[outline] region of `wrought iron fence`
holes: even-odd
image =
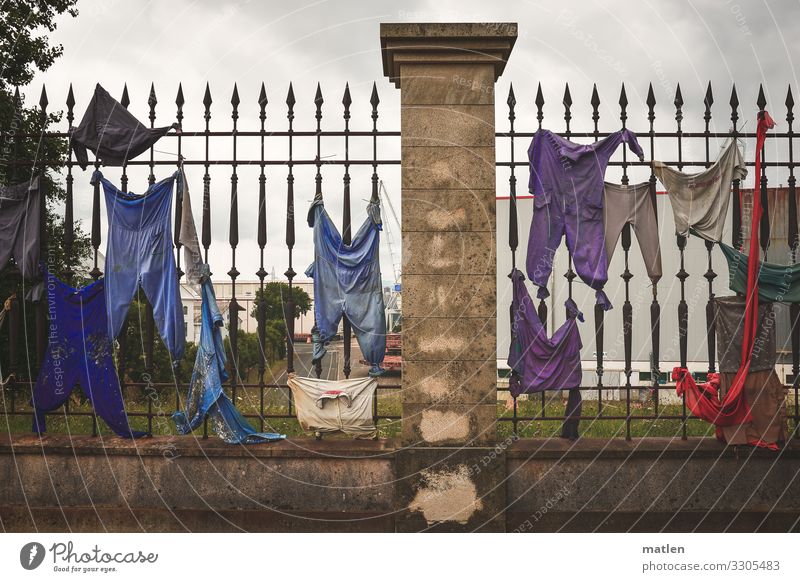
[[[240,274],[236,252],[240,248],[239,167],[258,167],[256,207],[252,196],[244,200],[248,208],[257,208],[255,239],[259,253],[258,269],[254,273],[262,290],[266,281],[267,214],[272,196],[267,187],[268,177],[284,168],[286,205],[284,251],[288,289],[284,314],[287,342],[287,372],[295,371],[293,281],[297,275],[293,258],[296,239],[295,167],[313,167],[315,192],[323,193],[323,166],[331,165],[343,167],[342,183],[327,190],[342,189],[342,239],[351,241],[351,168],[362,166],[372,169],[371,182],[373,193],[378,192],[379,169],[401,164],[396,149],[387,157],[378,157],[379,143],[401,136],[399,131],[379,130],[379,96],[374,83],[371,94],[371,130],[351,130],[351,98],[349,87],[345,87],[338,130],[323,129],[323,95],[319,85],[314,98],[314,130],[295,130],[295,93],[290,83],[280,124],[271,122],[265,85],[251,105],[258,111],[259,127],[253,131],[239,128],[241,99],[235,85],[230,101],[230,130],[211,130],[213,99],[208,85],[203,98],[203,129],[184,128],[184,94],[179,84],[174,119],[180,130],[167,139],[175,140],[174,158],[157,157],[158,150],[152,148],[148,159],[133,160],[121,168],[121,189],[128,189],[128,166],[149,168],[148,182],[155,183],[155,167],[199,166],[204,170],[200,237],[206,260],[212,243],[212,168],[231,168],[228,222],[231,291],[228,326],[232,372],[227,388],[235,404],[241,391],[257,390],[258,404],[244,414],[257,420],[261,429],[272,420],[294,418],[293,406],[285,382],[267,382],[264,301],[257,312],[257,330],[260,348],[257,383],[242,382],[238,367],[239,356],[236,282]],[[653,354],[651,370],[653,401],[652,412],[636,414],[632,405],[632,316],[629,287],[633,276],[628,268],[631,234],[629,224],[622,231],[625,300],[623,304],[624,386],[604,385],[604,311],[594,309],[597,385],[580,387],[582,391],[597,394],[596,410],[580,420],[621,422],[626,438],[630,438],[634,421],[673,420],[680,423],[680,434],[685,438],[690,417],[684,400],[677,415],[660,409],[659,391],[664,389],[659,364],[661,309],[655,287],[650,308],[650,340]],[[649,142],[650,161],[629,161],[625,150],[609,164],[622,170],[622,182],[627,184],[629,167],[650,167],[656,142],[674,144],[678,159],[666,162],[680,169],[710,166],[712,138],[755,138],[755,133],[742,131],[738,94],[734,86],[729,100],[731,129],[727,132],[711,131],[713,95],[710,83],[704,99],[703,130],[684,131],[683,100],[679,84],[673,100],[675,131],[655,131],[656,101],[652,85],[648,88],[646,121],[642,127],[632,127],[642,142]],[[143,419],[149,430],[167,415],[158,405],[165,393],[178,409],[187,378],[171,383],[152,382],[155,334],[152,309],[146,311],[144,355],[147,382],[127,382],[125,373],[130,348],[122,335],[117,358],[123,388],[142,388],[147,396],[144,410],[129,410],[132,419]],[[497,131],[498,171],[507,172],[510,197],[507,238],[512,264],[516,265],[519,236],[517,173],[527,173],[528,160],[519,158],[517,147],[533,138],[533,131],[516,131],[517,101],[511,86],[507,100],[508,131]],[[23,140],[66,140],[68,133],[46,130],[41,133],[2,132],[2,147],[13,152],[7,163],[14,173],[49,167],[65,173],[64,240],[47,242],[62,245],[68,256],[75,242],[74,219],[74,160],[71,154],[65,159],[22,159],[14,154]],[[797,262],[798,240],[792,93],[790,89],[785,100],[787,131],[770,131],[767,140],[782,140],[787,144],[788,160],[764,160],[759,186],[763,206],[768,207],[766,167],[788,169],[787,246],[793,261]],[[16,387],[31,385],[20,364],[21,316],[19,303],[15,301],[9,314],[9,400],[4,413],[9,416],[30,416],[31,410],[18,407]],[[572,127],[573,103],[568,84],[562,97],[564,128],[559,134],[570,139],[597,141],[610,133],[600,131],[600,98],[595,87],[590,98],[592,130],[578,132]],[[544,393],[533,411],[520,413],[520,403],[515,399],[510,413],[498,416],[501,423],[510,423],[513,434],[524,434],[524,425],[540,421],[556,424],[564,421],[564,414],[554,413]],[[679,236],[675,238],[681,266],[675,276],[681,292],[677,311],[680,365],[687,365],[689,309],[684,288],[690,275],[682,264],[687,239]],[[790,387],[795,431],[800,421],[800,304],[790,305],[792,374]],[[711,308],[716,277],[711,258],[712,243],[706,243],[709,267],[701,276],[708,282],[706,329],[708,336],[708,372],[715,371],[714,323]],[[91,209],[92,279],[101,277],[100,251],[102,237],[99,189],[94,188]],[[732,244],[738,247],[741,242],[742,211],[739,202],[743,189],[737,179],[732,183]],[[602,393],[612,387],[624,392],[624,413],[609,412]],[[345,319],[342,372],[346,378],[351,374],[351,327]],[[321,140],[340,140],[344,149],[343,159],[322,159]],[[45,312],[37,308],[37,355],[40,361],[45,349]],[[259,141],[259,157],[240,157],[237,145],[246,137]],[[176,202],[174,241],[179,278],[183,276],[178,228],[182,210]],[[98,434],[97,419],[90,410],[70,410],[69,402],[58,415],[92,418],[92,435]],[[394,411],[383,411],[376,396],[373,413],[377,422],[394,423],[401,417]],[[684,156],[686,140],[702,140],[705,155],[699,159]],[[533,101],[538,129],[543,125],[545,100],[540,86]],[[189,140],[200,140],[205,155],[189,160],[182,155]],[[266,399],[271,390],[287,394],[286,407],[273,411]],[[619,98],[619,121],[624,128],[628,123],[628,99],[623,85]],[[71,86],[66,99],[66,122],[74,125],[76,103]],[[760,245],[765,252],[770,242],[768,212],[763,213]],[[156,93],[151,85],[148,101],[150,127],[156,127]],[[351,157],[352,144],[357,140],[368,145],[371,156]],[[268,155],[265,143],[278,140],[285,149],[286,156]],[[212,144],[230,147],[231,157],[211,156]],[[314,156],[296,156],[298,143],[313,144]],[[47,120],[48,96],[43,88],[39,105],[43,120]],[[575,273],[570,262],[565,277],[571,297]],[[60,275],[69,281],[76,273],[77,265],[68,265]],[[548,305],[542,300],[537,307],[542,322],[548,319]],[[761,88],[755,105],[762,112],[767,104]],[[379,392],[396,392],[400,384],[381,384]],[[656,177],[650,172],[651,196],[656,196]],[[120,102],[126,107],[131,103],[125,86]]]
[[[680,422],[680,434],[685,440],[690,416],[683,396],[679,414],[670,413],[660,409],[659,391],[663,390],[659,368],[660,328],[663,316],[657,294],[657,285],[653,286],[650,319],[652,413],[638,415],[632,411],[632,391],[638,388],[631,385],[633,328],[630,286],[633,277],[628,261],[631,244],[631,226],[626,224],[621,235],[621,244],[624,255],[624,292],[622,333],[624,344],[624,387],[624,413],[605,413],[603,392],[610,387],[604,385],[604,335],[609,332],[604,326],[605,312],[597,305],[594,310],[594,339],[596,347],[596,385],[579,387],[582,393],[597,394],[596,413],[579,418],[595,422],[604,420],[624,423],[624,435],[630,440],[634,421],[672,420]],[[674,131],[656,131],[656,99],[652,84],[648,88],[646,99],[647,113],[643,124],[631,127],[643,145],[649,142],[650,159],[632,161],[628,159],[627,146],[623,144],[620,153],[610,162],[610,166],[622,168],[622,184],[629,184],[628,168],[648,167],[650,192],[655,202],[657,178],[651,169],[656,143],[674,145],[678,157],[666,163],[682,170],[686,168],[708,168],[713,162],[711,140],[718,138],[755,139],[755,132],[744,132],[737,89],[733,86],[730,96],[730,130],[726,132],[711,131],[714,97],[710,81],[703,100],[702,130],[684,130],[684,102],[680,86],[676,86],[672,104],[675,127]],[[788,171],[786,194],[788,203],[786,244],[792,264],[798,260],[798,223],[794,149],[794,101],[790,85],[784,102],[787,131],[769,131],[767,139],[785,142],[787,158],[770,160],[766,156],[766,145],[762,150],[762,168],[759,185],[759,193],[764,211],[760,224],[760,244],[763,255],[770,245],[770,221],[767,168],[781,168]],[[511,84],[506,101],[508,130],[497,134],[498,157],[507,152],[509,158],[497,162],[498,167],[507,168],[510,193],[508,243],[512,266],[516,266],[519,237],[517,170],[522,168],[527,178],[528,158],[521,160],[516,149],[521,139],[526,146],[535,133],[518,131],[515,127],[518,103]],[[600,131],[600,98],[595,84],[589,102],[593,127],[588,132],[572,128],[573,104],[569,84],[566,84],[560,105],[563,109],[563,130],[558,134],[569,139],[597,141],[611,134]],[[796,434],[800,419],[799,395],[800,377],[800,305],[790,304],[791,376],[783,381],[790,382],[788,403]],[[684,260],[687,238],[678,234],[676,244],[681,266],[675,275],[681,293],[676,315],[678,320],[680,366],[687,367],[689,312],[686,294],[686,282],[690,275],[685,269]],[[718,275],[714,270],[712,260],[713,243],[706,241],[707,269],[701,276],[707,280],[706,322],[708,373],[716,370],[715,324],[712,301],[715,296],[714,282]],[[530,414],[519,414],[519,402],[514,399],[512,411],[498,420],[512,423],[514,435],[520,432],[520,423],[527,424],[538,421],[563,421],[564,416],[547,410],[548,400],[543,393],[537,410]],[[732,182],[732,246],[739,248],[743,241],[741,195],[745,190],[737,179]],[[628,128],[628,97],[623,83],[617,103],[619,107],[618,127]],[[535,108],[538,129],[543,128],[545,99],[540,83],[532,103]],[[746,108],[745,121],[756,118],[756,112],[763,112],[767,105],[764,90],[760,85],[754,109]],[[704,156],[700,158],[685,156],[685,146],[690,139],[703,144]],[[570,256],[565,277],[570,299],[573,293],[572,282],[576,277]],[[545,326],[548,320],[548,304],[540,299],[537,312]]]
[[[378,196],[379,168],[400,164],[398,151],[388,158],[379,158],[378,141],[400,136],[398,131],[379,130],[379,95],[375,83],[369,96],[371,130],[351,130],[351,91],[346,84],[342,98],[338,130],[323,129],[323,94],[319,84],[313,97],[315,129],[301,130],[295,129],[295,107],[297,102],[292,84],[288,87],[281,122],[269,123],[267,89],[262,82],[259,95],[250,104],[258,113],[259,127],[254,130],[243,130],[238,123],[244,105],[234,84],[229,111],[231,124],[228,130],[211,130],[213,96],[207,84],[202,101],[204,125],[201,129],[184,127],[184,108],[186,103],[181,84],[176,92],[174,122],[178,129],[150,149],[149,158],[132,160],[121,168],[121,190],[128,190],[128,167],[144,166],[149,169],[148,184],[155,183],[156,167],[200,166],[204,169],[200,241],[207,262],[212,240],[212,168],[227,167],[231,169],[228,226],[230,295],[227,326],[230,345],[229,363],[231,370],[228,392],[235,404],[242,390],[257,389],[259,405],[244,416],[258,419],[261,430],[269,420],[294,418],[293,403],[285,381],[267,382],[265,300],[257,306],[257,330],[259,345],[258,382],[244,383],[238,368],[239,346],[237,279],[241,275],[236,255],[240,245],[240,167],[257,166],[257,205],[250,195],[243,201],[247,209],[257,211],[256,233],[247,233],[248,241],[255,240],[259,250],[259,265],[254,274],[263,293],[266,278],[267,214],[272,194],[268,194],[267,175],[285,168],[285,275],[288,287],[283,308],[286,333],[286,374],[296,371],[293,282],[297,275],[293,255],[296,239],[295,169],[302,166],[315,168],[315,193],[323,194],[323,165],[343,167],[343,180],[339,187],[331,185],[328,190],[342,189],[342,239],[347,245],[351,239],[351,167],[372,167],[371,186],[374,197]],[[66,159],[23,159],[18,154],[23,140],[69,140],[68,132],[47,130],[49,100],[43,87],[39,104],[43,129],[41,133],[21,133],[7,127],[1,138],[12,154],[7,161],[13,176],[49,168],[65,173],[64,240],[45,243],[62,245],[68,257],[75,243],[75,162],[71,151]],[[126,381],[130,348],[126,341],[127,319],[120,337],[116,358],[123,390],[132,387],[145,390],[146,409],[128,411],[132,419],[143,418],[152,432],[154,421],[166,415],[155,403],[162,402],[164,394],[174,393],[175,409],[180,407],[180,396],[189,378],[175,379],[173,383],[153,382],[155,330],[152,309],[148,304],[144,328],[144,382]],[[21,322],[19,301],[13,303],[9,316],[9,381],[6,386],[9,397],[5,412],[6,416],[30,416],[30,409],[19,409],[16,388],[29,387],[32,383],[20,361]],[[103,275],[100,250],[102,241],[100,194],[97,184],[93,190],[90,237],[92,252],[91,278],[96,280]],[[396,391],[401,386],[397,383],[381,383],[372,407],[375,420],[391,423],[399,419],[399,415],[381,410],[378,394]],[[346,317],[343,326],[343,375],[351,376],[351,327]],[[180,198],[176,198],[174,241],[179,279],[183,276],[179,235],[182,207]],[[36,308],[37,354],[40,362],[45,350],[45,310]],[[322,140],[339,140],[344,149],[342,159],[322,159]],[[259,157],[242,158],[239,145],[245,137],[259,140]],[[272,389],[285,393],[286,405],[273,413],[264,396]],[[52,414],[92,418],[92,435],[98,435],[97,420],[93,412],[70,410],[69,401],[63,410]],[[71,85],[66,98],[65,118],[69,127],[75,123],[76,101]],[[201,140],[204,156],[188,160],[184,154],[189,140]],[[150,127],[156,127],[156,92],[152,84],[147,101]],[[279,141],[287,154],[280,156],[268,155],[266,143]],[[351,157],[352,145],[358,141],[367,144],[362,151],[372,150],[370,156]],[[314,143],[315,156],[296,156],[298,144]],[[59,275],[70,281],[76,274],[77,265],[67,265]],[[222,145],[230,150],[230,157],[214,157],[211,150]],[[127,109],[131,102],[126,84],[119,102]],[[174,151],[162,151],[166,139],[173,139]],[[17,108],[23,105],[18,90],[15,97]],[[321,363],[316,364],[316,374],[321,374]],[[19,279],[19,272],[8,274]],[[248,185],[248,194],[256,189]]]

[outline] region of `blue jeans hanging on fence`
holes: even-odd
[[[274,433],[259,433],[253,429],[224,392],[222,385],[229,377],[225,369],[226,357],[222,335],[223,318],[217,305],[211,280],[205,279],[202,283],[201,328],[200,339],[186,403],[185,411],[178,411],[172,416],[180,434],[188,434],[202,425],[207,414],[218,437],[231,444],[253,444],[283,439],[285,435]]]
[[[138,288],[142,287],[153,309],[154,320],[175,364],[183,357],[185,343],[184,320],[173,251],[171,216],[171,206],[173,185],[177,174],[154,184],[142,195],[123,192],[102,176],[99,171],[95,171],[91,181],[100,180],[104,189],[109,226],[105,268],[106,274],[106,294],[110,336],[115,339],[120,333],[131,302]]]
[[[308,221],[313,228],[315,259],[306,271],[306,275],[314,279],[314,312],[316,325],[319,330],[319,341],[315,342],[313,358],[315,362],[322,358],[326,350],[325,345],[335,336],[343,315],[347,317],[354,331],[364,358],[370,365],[369,374],[373,376],[381,375],[384,371],[380,366],[384,359],[386,348],[386,330],[385,311],[379,260],[379,242],[381,226],[379,206],[378,202],[370,202],[367,208],[368,217],[357,232],[349,245],[344,243],[340,234],[324,208],[322,200],[315,200],[309,212]]]

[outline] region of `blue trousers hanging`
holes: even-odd
[[[316,325],[319,331],[319,342],[315,342],[313,360],[318,361],[325,353],[325,345],[336,335],[341,318],[346,315],[354,331],[364,358],[370,365],[370,375],[376,376],[385,372],[380,366],[384,359],[386,348],[386,327],[384,302],[379,260],[379,234],[382,227],[378,202],[370,202],[367,208],[368,217],[348,245],[344,243],[340,234],[327,213],[321,199],[314,201],[308,215],[308,224],[313,227],[315,259],[306,271],[306,275],[314,279],[314,312]]]
[[[252,444],[284,439],[286,435],[274,433],[260,433],[254,430],[223,391],[222,384],[229,379],[225,368],[226,358],[221,329],[223,325],[223,319],[217,305],[211,281],[206,279],[202,282],[201,327],[200,339],[186,403],[185,410],[176,412],[172,417],[180,434],[188,434],[202,425],[204,419],[208,415],[218,436],[229,444]]]
[[[44,433],[46,429],[44,413],[58,408],[66,402],[75,386],[79,384],[96,413],[118,436],[129,438],[138,438],[148,433],[131,430],[125,409],[120,386],[113,360],[111,342],[108,335],[105,295],[105,281],[101,279],[81,289],[74,289],[50,275],[46,275],[46,297],[48,308],[49,329],[48,346],[33,392],[31,403],[34,409],[33,432]]]
[[[173,251],[171,220],[171,202],[175,175],[150,186],[143,196],[121,191],[96,171],[92,178],[93,183],[99,180],[104,190],[109,226],[105,268],[107,305],[110,337],[116,338],[120,333],[131,302],[138,288],[142,287],[153,309],[154,321],[175,363],[183,357],[185,343],[184,319]]]

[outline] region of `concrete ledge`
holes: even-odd
[[[0,523],[5,531],[341,531],[498,530],[515,531],[785,531],[800,528],[800,442],[794,441],[778,453],[741,447],[726,447],[712,438],[614,440],[584,439],[574,442],[557,439],[520,440],[505,448],[403,449],[397,440],[359,441],[332,438],[321,441],[306,438],[249,447],[225,445],[215,438],[157,437],[137,441],[51,434],[42,438],[27,434],[0,436]],[[450,505],[443,508],[458,516],[464,509],[463,523],[444,524],[435,500],[441,493]],[[475,510],[457,506],[463,498]],[[471,495],[474,480],[477,497]]]
[[[0,454],[34,454],[109,455],[207,457],[300,458],[325,458],[340,459],[370,457],[390,460],[394,454],[395,447],[393,439],[363,440],[332,438],[318,440],[311,438],[297,438],[256,445],[228,445],[213,436],[205,440],[191,436],[158,436],[134,440],[112,437],[71,436],[60,434],[38,436],[33,434],[0,435]]]
[[[508,459],[560,460],[575,459],[607,459],[700,458],[746,458],[773,459],[779,456],[784,459],[800,459],[800,442],[796,439],[792,441],[780,452],[744,447],[727,446],[714,438],[689,438],[685,441],[678,438],[657,437],[653,438],[625,440],[589,439],[584,438],[574,441],[559,438],[545,439],[520,439],[509,446],[505,453]]]

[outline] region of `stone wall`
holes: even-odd
[[[800,528],[800,444],[793,444],[780,453],[727,448],[712,439],[583,440],[573,443],[557,439],[516,441],[505,451],[492,449],[478,457],[473,450],[412,448],[406,456],[398,455],[393,441],[302,440],[245,447],[227,446],[214,439],[203,441],[187,437],[158,437],[137,441],[54,435],[41,439],[27,435],[0,438],[0,521],[4,531],[401,531],[453,530],[561,531],[787,531]],[[500,488],[508,504],[487,513],[489,502],[480,492]],[[429,465],[435,467],[410,474],[408,467]],[[470,453],[473,463],[463,463]]]

